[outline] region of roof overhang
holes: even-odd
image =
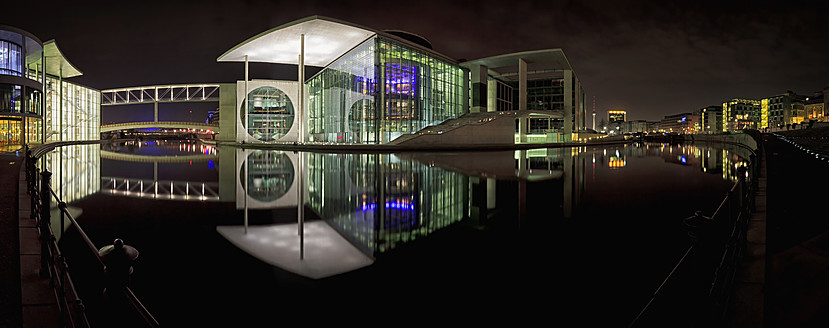
[[[348,51],[378,33],[376,31],[349,23],[319,16],[311,16],[288,23],[261,33],[237,45],[218,57],[217,62],[244,62],[246,55],[249,62],[258,62],[284,64],[298,64],[301,45],[300,37],[304,34],[304,65],[325,67]]]
[[[517,79],[517,74],[509,74],[518,72],[519,60],[524,60],[530,67],[529,69],[540,73],[556,71],[574,70],[561,49],[549,49],[521,52],[501,55],[468,61],[461,63],[461,66],[471,69],[474,65],[481,65],[486,66],[492,75],[513,76],[510,80]]]
[[[45,54],[46,61],[45,72],[50,75],[62,78],[68,78],[82,75],[83,73],[70,63],[62,53],[53,39],[44,43],[43,47]]]

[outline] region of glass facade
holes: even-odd
[[[47,75],[46,82],[46,113],[45,117],[47,141],[87,140],[100,139],[100,91],[60,80]]]
[[[8,41],[0,40],[0,74],[7,75],[20,76],[24,73],[22,55],[23,53],[21,45]]]
[[[376,36],[356,47],[313,77],[306,83],[309,90],[309,130],[311,141],[376,144],[387,143],[404,134],[413,133],[423,128],[456,118],[464,113],[462,96],[466,82],[466,75],[461,67],[425,52],[382,37]]]

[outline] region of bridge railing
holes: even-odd
[[[738,167],[739,177],[713,214],[709,218],[699,211],[684,220],[691,243],[685,253],[651,296],[647,303],[628,327],[675,326],[706,327],[721,326],[726,318],[733,291],[734,282],[740,262],[746,257],[748,224],[754,209],[754,202],[760,165],[758,156],[753,151],[748,166]]]
[[[71,227],[76,230],[97,262],[101,267],[101,271],[107,281],[106,295],[112,300],[124,300],[120,304],[129,304],[133,314],[139,315],[147,327],[158,327],[159,323],[135,295],[128,285],[131,263],[123,260],[130,255],[125,251],[111,251],[114,246],[106,246],[98,250],[67,208],[67,204],[60,199],[51,187],[51,173],[46,170],[41,171],[36,164],[39,156],[32,155],[32,150],[26,149],[26,162],[27,192],[30,196],[32,218],[36,220],[41,240],[41,276],[50,279],[50,284],[55,291],[58,305],[61,315],[62,327],[90,327],[86,306],[80,296],[70,275],[68,260],[59,247],[57,238],[52,229],[51,218],[52,200],[56,202],[61,216],[60,223],[61,232],[65,231],[65,220],[69,221]],[[120,239],[115,242],[116,250],[128,250],[129,246],[117,247]],[[124,265],[130,266],[125,270]]]

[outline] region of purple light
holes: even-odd
[[[385,209],[395,209],[400,210],[415,211],[415,207],[414,204],[410,204],[399,202],[385,202]],[[375,210],[377,206],[376,203],[372,203],[368,204],[363,204],[361,207],[361,211],[365,212],[367,211],[371,211]]]

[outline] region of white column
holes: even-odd
[[[527,110],[527,64],[525,60],[519,58],[519,110]]]
[[[575,107],[574,100],[572,96],[574,86],[572,82],[572,70],[564,70],[563,74],[564,84],[564,132],[566,136],[567,140],[565,141],[571,141],[570,139],[574,130],[575,119],[574,117],[575,111]]]
[[[518,109],[522,111],[527,109],[527,64],[525,60],[519,58],[519,107]],[[519,139],[521,143],[525,143],[528,140],[526,135],[528,131],[529,117],[520,117],[519,120]]]
[[[296,117],[297,122],[298,120],[298,142],[302,144],[305,140],[305,133],[304,129],[305,121],[304,98],[304,41],[305,39],[304,34],[301,34],[300,39],[300,52],[298,60],[298,82],[299,108]]]
[[[244,91],[243,102],[242,107],[245,114],[246,121],[249,113],[247,113],[248,107],[248,93],[249,65],[249,56],[245,54],[245,61],[244,74],[245,78],[244,85]],[[245,129],[244,133],[245,137],[245,143],[250,142],[248,137],[249,133],[246,131],[250,128],[247,123],[243,122],[243,128]]]

